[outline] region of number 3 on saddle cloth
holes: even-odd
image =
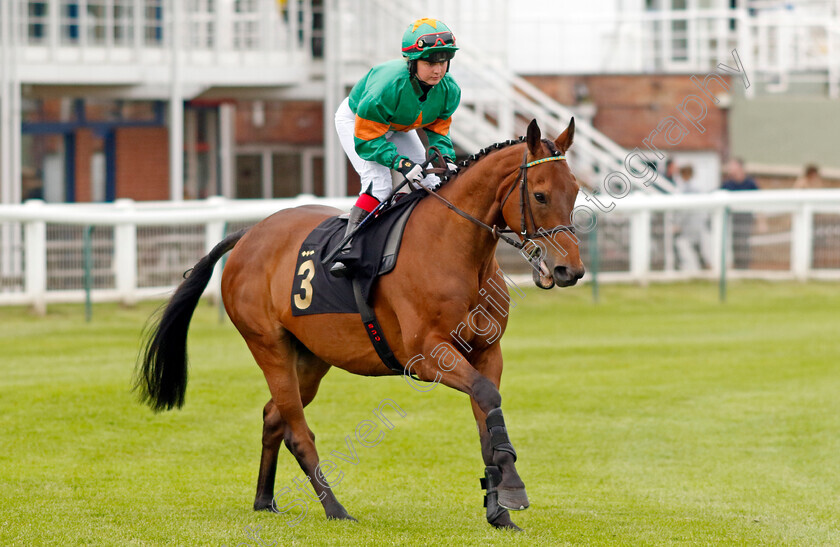
[[[390,272],[395,267],[404,228],[409,216],[420,199],[426,195],[425,191],[419,190],[403,196],[375,218],[367,220],[355,236],[350,252],[338,256],[354,273],[354,278],[338,278],[329,274],[330,263],[325,264],[321,262],[344,238],[347,220],[339,217],[331,217],[324,221],[309,234],[300,248],[295,268],[295,277],[290,297],[294,316],[328,313],[360,313],[354,294],[353,279],[357,281],[365,304],[369,302],[371,291],[377,278]]]

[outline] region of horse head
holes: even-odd
[[[574,118],[555,141],[541,138],[541,132],[535,119],[529,124],[526,137],[526,149],[517,179],[507,191],[501,205],[502,215],[507,225],[513,228],[519,227],[519,236],[524,246],[521,253],[528,258],[533,268],[533,278],[536,285],[544,289],[551,289],[555,284],[561,287],[573,286],[584,274],[585,270],[580,257],[579,242],[572,225],[572,215],[579,186],[564,156],[572,144],[574,135]]]

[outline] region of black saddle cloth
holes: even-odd
[[[343,240],[348,220],[338,217],[331,217],[324,221],[310,233],[300,247],[295,267],[295,277],[290,297],[294,316],[328,313],[359,313],[354,296],[351,278],[334,278],[329,272],[332,263],[323,264],[323,259]],[[426,195],[425,191],[419,190],[403,196],[376,218],[368,220],[356,234],[350,252],[336,257],[351,268],[355,278],[359,280],[364,300],[369,303],[371,290],[377,278],[391,271],[395,266],[405,221],[421,198]]]

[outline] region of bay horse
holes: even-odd
[[[467,320],[491,285],[507,288],[494,254],[500,236],[520,246],[527,243],[535,247],[528,256],[534,265],[533,282],[542,289],[573,285],[585,274],[570,219],[579,187],[563,155],[573,142],[574,118],[556,140],[543,139],[536,121],[532,121],[523,140],[502,143],[469,158],[460,172],[431,197],[421,200],[408,220],[395,270],[378,280],[370,298],[383,331],[397,359],[403,364],[416,355],[429,356],[444,343],[455,366],[442,367],[432,359],[419,360],[411,369],[421,381],[436,381],[469,395],[478,430],[485,471],[487,519],[493,527],[518,529],[507,511],[526,509],[529,503],[523,482],[515,467],[516,456],[502,416],[499,387],[503,364],[499,336],[491,340],[466,329],[458,331],[463,344],[459,349],[449,343],[454,328]],[[292,315],[290,294],[306,287],[294,287],[297,252],[308,233],[323,221],[342,212],[316,204],[279,211],[249,229],[228,236],[200,260],[172,296],[159,319],[148,330],[134,380],[141,399],[157,412],[183,406],[187,380],[186,337],[191,316],[219,258],[232,249],[223,272],[221,290],[225,308],[265,376],[272,397],[263,408],[262,450],[254,509],[278,511],[273,501],[276,464],[282,441],[305,472],[329,519],[353,519],[336,498],[321,470],[313,435],[304,416],[304,407],[314,399],[322,378],[332,366],[367,377],[395,374],[379,359],[357,314]],[[484,309],[505,332],[510,299]],[[538,243],[563,234],[571,246]],[[504,237],[505,232],[517,234],[516,238]],[[519,231],[503,229],[519,226]]]

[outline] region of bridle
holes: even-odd
[[[424,186],[420,185],[427,193],[444,203],[447,207],[471,222],[490,232],[495,239],[500,239],[514,247],[521,250],[530,242],[541,237],[552,237],[557,233],[564,232],[575,233],[574,225],[559,225],[549,230],[537,227],[535,221],[528,194],[527,179],[527,172],[528,168],[547,162],[565,160],[565,156],[558,151],[552,156],[529,162],[527,160],[528,151],[526,147],[520,169],[519,183],[520,193],[521,223],[519,232],[509,228],[501,228],[496,225],[490,226],[460,209],[443,197]],[[501,211],[517,184],[513,183],[500,204]],[[540,246],[534,245],[530,258],[538,256]],[[517,233],[522,237],[522,242],[506,235]],[[528,233],[528,219],[536,231]],[[425,170],[428,174],[442,170],[435,168]],[[430,151],[430,156],[440,152],[435,149]]]

